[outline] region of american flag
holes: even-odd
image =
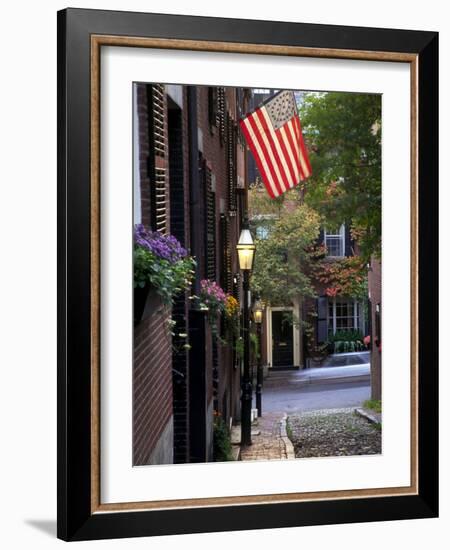
[[[311,175],[311,167],[302,135],[302,130],[293,91],[283,90],[265,102],[252,113],[240,120],[240,125],[250,149],[252,152],[269,195],[273,198],[277,197]]]

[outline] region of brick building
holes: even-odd
[[[240,371],[236,355],[231,345],[222,345],[212,334],[206,313],[198,309],[192,295],[199,294],[201,279],[215,280],[226,291],[239,298],[239,272],[235,247],[246,208],[246,153],[236,120],[247,110],[250,90],[236,88],[181,86],[138,83],[134,85],[134,224],[141,223],[151,229],[175,236],[197,261],[195,279],[191,291],[177,297],[173,308],[164,307],[155,293],[149,294],[142,319],[135,321],[134,334],[133,390],[133,465],[212,461],[213,412],[218,411],[229,425],[240,418]],[[171,337],[167,322],[171,319],[176,322],[175,336]],[[185,347],[184,335],[188,335],[189,349]]]
[[[369,305],[371,348],[371,398],[377,400],[381,400],[382,392],[382,371],[381,362],[382,344],[381,337],[382,293],[382,277],[381,273],[382,265],[380,260],[372,258],[368,275]]]
[[[368,334],[370,329],[366,300],[343,296],[330,297],[326,293],[326,285],[314,279],[312,282],[317,298],[312,298],[299,296],[291,305],[271,304],[266,307],[263,330],[264,339],[263,346],[263,361],[271,368],[291,366],[301,368],[311,366],[316,356],[310,346],[316,347],[329,341],[337,332],[358,331],[364,336]],[[357,247],[351,237],[348,224],[342,224],[338,231],[330,232],[323,228],[317,238],[318,244],[325,245],[327,252],[326,262],[333,262],[357,254]],[[302,320],[313,325],[313,341],[308,341]],[[259,221],[253,220],[253,224],[256,234],[262,235],[265,233],[257,230]],[[270,230],[270,223],[265,219],[263,225],[266,235]],[[288,322],[290,316],[298,322]]]

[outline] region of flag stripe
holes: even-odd
[[[301,152],[301,157],[305,165],[306,170],[305,174],[307,178],[312,172],[310,163],[303,137],[300,119],[297,115],[294,119],[298,130],[299,137],[299,141]]]
[[[277,164],[283,183],[284,181],[285,190],[289,189],[292,185],[291,177],[287,166],[285,157],[274,131],[268,114],[266,110],[263,107],[259,112],[259,117],[266,135],[268,141],[276,159]]]
[[[264,143],[267,154],[269,157],[275,173],[275,177],[279,187],[280,187],[281,193],[285,192],[287,188],[286,184],[280,171],[279,163],[279,159],[275,159],[276,153],[274,150],[273,145],[270,141],[269,137],[263,125],[264,118],[262,114],[262,109],[258,109],[254,114],[253,118],[253,122],[254,122]]]
[[[272,161],[268,152],[262,135],[261,134],[257,124],[256,125],[255,116],[256,112],[247,119],[253,131],[255,137],[260,146],[263,158],[267,164],[270,172],[271,178],[276,189],[276,197],[283,192],[273,166]]]
[[[272,199],[279,195],[279,194],[273,182],[269,171],[260,147],[247,118],[240,121],[240,125],[249,146],[252,152],[258,168],[267,190]]]
[[[292,121],[296,131],[297,136],[297,140],[299,147],[299,156],[305,178],[310,175],[310,168],[309,164],[308,157],[304,143],[301,130],[299,117],[295,116]]]
[[[289,144],[286,139],[285,134],[282,133],[283,127],[282,127],[274,133],[280,147],[283,152],[285,163],[289,171],[290,176],[291,186],[292,187],[298,183],[298,171],[294,170],[296,169],[294,158],[290,149]]]
[[[289,143],[290,143],[299,172],[301,181],[304,179],[304,174],[300,160],[300,157],[298,145],[296,138],[295,131],[292,126],[292,121],[290,121],[285,125]]]
[[[282,192],[282,190],[278,183],[277,178],[270,159],[268,155],[266,150],[265,145],[261,136],[258,128],[254,121],[254,117],[250,116],[247,120],[249,132],[250,132],[254,140],[255,144],[258,148],[261,162],[266,166],[265,171],[275,197],[280,195]]]
[[[271,143],[272,143],[284,172],[284,180],[288,188],[292,188],[296,181],[295,174],[293,170],[285,147],[282,139],[280,139],[280,133],[274,130],[270,121],[269,116],[266,110],[262,107],[261,111],[265,120],[265,124]]]
[[[286,146],[287,151],[293,167],[294,169],[295,174],[295,178],[297,182],[300,181],[300,172],[297,161],[295,159],[295,153],[292,149],[287,135],[285,126],[282,126],[279,131],[282,137],[283,137],[283,141]]]

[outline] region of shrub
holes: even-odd
[[[215,411],[214,415],[213,432],[213,445],[214,461],[218,462],[229,461],[233,460],[230,432],[225,422],[219,413]]]
[[[328,341],[330,346],[334,351],[336,353],[354,352],[364,350],[363,337],[361,331],[353,329],[355,330],[338,330],[335,334],[330,336]]]

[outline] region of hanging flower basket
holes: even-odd
[[[134,238],[134,323],[138,323],[146,316],[146,311],[150,312],[155,309],[147,306],[147,297],[155,291],[165,305],[172,306],[175,295],[185,291],[190,287],[196,265],[194,260],[173,236],[147,230],[142,224],[135,225]]]

